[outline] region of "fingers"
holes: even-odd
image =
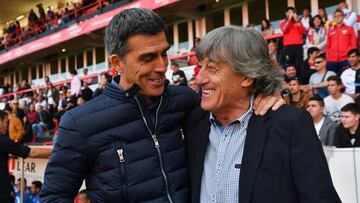
[[[277,97],[273,96],[268,96],[263,99],[262,100],[258,106],[258,108],[255,112],[256,115],[265,115],[269,109],[273,106],[278,99]]]
[[[274,111],[281,107],[282,105],[286,104],[285,100],[283,99],[278,99],[274,105],[272,107],[273,112]]]
[[[257,95],[254,101],[254,103],[253,105],[255,112],[258,108],[258,106],[261,101],[263,98],[263,96],[261,95]]]

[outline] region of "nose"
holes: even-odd
[[[168,62],[168,58],[166,57],[158,57],[157,61],[156,59],[156,64],[154,64],[155,66],[154,71],[159,73],[163,73],[164,74],[167,70]]]

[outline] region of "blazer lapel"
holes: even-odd
[[[268,114],[261,116],[257,116],[253,114],[249,122],[245,143],[243,156],[241,166],[239,188],[239,203],[249,203],[251,199],[251,195],[253,186],[257,172],[262,156],[265,143],[268,135],[268,131],[270,126],[270,122],[268,120]]]
[[[200,202],[200,194],[202,175],[204,166],[204,162],[206,151],[209,141],[210,124],[209,117],[209,112],[206,112],[205,115],[202,120],[198,123],[194,130],[195,130],[196,136],[197,151],[198,153],[191,155],[196,157],[193,159],[195,160],[194,167],[194,175],[192,176],[193,180],[193,188],[195,195],[196,199],[195,202]]]

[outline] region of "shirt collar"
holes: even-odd
[[[232,124],[241,123],[247,121],[250,116],[251,116],[253,112],[253,107],[254,97],[255,96],[251,95],[250,100],[250,106],[248,110],[242,115],[234,121],[230,123],[230,125]],[[210,113],[210,117],[209,119],[210,123],[216,126],[222,126],[222,125],[215,117],[211,111]]]

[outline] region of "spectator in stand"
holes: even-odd
[[[31,192],[29,196],[29,197],[32,201],[34,203],[39,203],[40,201],[40,193],[42,185],[41,181],[33,181],[30,188],[30,192]]]
[[[88,74],[88,70],[89,69],[85,68],[83,70],[83,77],[86,77],[82,80],[82,84],[85,82],[89,85],[93,84],[92,83],[92,78],[90,78]]]
[[[353,49],[348,52],[347,57],[348,55],[348,61],[350,65],[350,68],[346,69],[341,75],[341,79],[345,88],[345,93],[352,96],[355,99],[360,92],[360,53],[359,49]]]
[[[289,88],[288,83],[289,83],[291,79],[295,78],[297,74],[295,66],[291,65],[285,68],[284,77],[283,89],[284,89],[288,90]]]
[[[194,77],[190,79],[189,82],[189,87],[196,92],[199,96],[201,99],[202,93],[202,91],[198,84],[196,82],[196,77],[195,79]]]
[[[336,75],[336,73],[332,71],[328,71],[326,68],[326,61],[325,57],[322,53],[321,55],[317,56],[314,61],[316,69],[316,72],[311,75],[309,81],[309,85],[307,85],[307,88],[312,90],[314,94],[318,94],[321,98],[324,98],[329,95],[327,88],[328,83],[327,80],[330,76]]]
[[[296,78],[291,78],[289,84],[288,83],[289,89],[289,94],[288,94],[285,96],[284,97],[285,102],[290,106],[292,106],[296,108],[301,108],[306,109],[306,106],[310,97],[309,93],[304,91],[300,89],[300,83],[298,79]]]
[[[274,34],[274,30],[268,19],[262,19],[261,22],[261,32],[264,37],[269,36],[267,35],[272,35]]]
[[[38,105],[37,108],[37,116],[36,123],[32,125],[32,131],[37,134],[37,137],[41,137],[41,138],[45,137],[45,130],[50,129],[50,122],[52,122],[50,118],[50,116],[48,112],[44,110],[42,106],[40,105]]]
[[[112,79],[110,74],[107,72],[104,72],[100,73],[100,81],[98,87],[93,94],[93,98],[94,98],[100,95],[101,93],[102,95],[103,90],[108,82],[111,82]]]
[[[45,11],[42,4],[40,3],[41,4],[37,4],[36,6],[38,9],[39,16],[40,18],[40,22],[43,24],[47,23],[46,22],[46,16]]]
[[[13,115],[11,107],[3,110],[8,114],[9,124],[8,131],[9,129],[9,138],[15,142],[21,142],[23,138],[25,131],[23,124],[23,121],[18,118],[17,116]]]
[[[27,25],[31,27],[31,26],[35,26],[38,22],[38,20],[39,20],[37,15],[36,14],[32,8],[29,13],[28,20],[29,24]]]
[[[305,61],[303,62],[301,70],[301,84],[305,85],[309,83],[310,76],[314,73],[316,72],[315,59],[319,54],[320,52],[319,48],[315,47],[310,47],[307,51],[307,57]]]
[[[28,121],[31,125],[35,123],[36,123],[37,115],[37,113],[35,109],[35,104],[30,104],[30,106],[29,110],[26,114],[26,115]]]
[[[306,110],[309,112],[313,119],[315,129],[318,136],[322,144],[326,146],[333,146],[334,144],[334,138],[337,126],[337,124],[329,118],[326,116],[324,116],[324,102],[322,98],[316,95],[316,96],[311,97],[308,102]]]
[[[327,79],[328,83],[328,91],[330,95],[324,98],[325,108],[325,115],[326,115],[334,121],[336,122],[340,120],[340,115],[341,115],[340,111],[342,107],[349,103],[354,103],[354,99],[348,95],[341,92],[342,87],[342,83],[340,77],[338,76],[331,76]]]
[[[360,147],[360,132],[359,123],[360,113],[359,108],[356,104],[352,103],[345,105],[341,110],[341,124],[337,129],[335,136],[335,146],[339,148],[356,147]]]
[[[285,56],[288,62],[288,64],[294,64],[297,70],[297,73],[300,74],[301,65],[303,60],[303,36],[305,32],[305,28],[304,27],[300,21],[298,16],[294,7],[288,7],[286,11],[286,18],[285,20],[281,22],[280,27],[283,33],[283,37],[284,51]]]
[[[44,79],[44,84],[46,85],[51,82],[49,76],[45,76]]]
[[[344,20],[344,24],[347,26],[354,28],[355,33],[357,30],[355,26],[358,19],[358,17],[356,13],[350,10],[347,3],[345,2],[341,2],[338,8],[342,11],[345,16]]]
[[[12,106],[11,104],[12,112],[12,114],[16,116],[17,117],[22,121],[25,115],[25,114],[24,110],[19,107],[19,101],[16,99],[15,99],[11,102]]]
[[[318,10],[318,14],[322,19],[323,23],[324,21],[324,26],[327,28],[329,28],[329,25],[333,20],[332,16],[327,14],[326,10],[323,8],[319,8]]]
[[[48,8],[46,17],[47,21],[51,21],[55,19],[55,13],[52,11],[50,5]]]
[[[305,7],[303,10],[303,16],[301,18],[301,22],[304,27],[306,31],[306,32],[310,29],[310,25],[312,20],[310,8],[309,7]]]
[[[12,187],[10,183],[8,167],[8,154],[13,154],[11,155],[19,156],[24,158],[28,157],[37,158],[46,158],[50,156],[52,149],[50,148],[41,149],[37,148],[30,148],[21,144],[13,142],[7,135],[8,121],[8,114],[0,109],[0,203],[14,203],[14,198],[15,197],[11,196],[12,191]]]
[[[91,202],[88,196],[87,195],[87,191],[85,190],[81,190],[79,193],[79,199],[78,203],[91,203]]]
[[[47,105],[52,105],[50,106],[55,107],[59,100],[59,92],[51,82],[48,82],[47,84],[46,95],[45,93],[46,97],[46,101]]]
[[[81,96],[84,100],[85,102],[91,100],[93,97],[93,91],[89,88],[89,84],[85,81],[84,81],[82,90],[82,94]]]
[[[307,51],[308,48],[313,47],[317,47],[323,53],[325,52],[326,42],[327,31],[325,27],[324,28],[324,23],[319,15],[317,15],[313,17],[310,23],[310,27],[308,32],[306,38],[305,50]]]
[[[30,193],[30,189],[27,186],[27,181],[24,177],[24,182],[23,189],[24,193],[23,194],[23,203],[33,203],[31,199],[29,197]],[[15,195],[15,203],[21,203],[21,179],[20,177],[17,181],[16,187],[17,185],[17,191]]]
[[[77,97],[81,95],[81,81],[78,75],[76,70],[74,69],[69,71],[71,72],[70,73],[72,77],[70,91],[71,96],[73,97]]]
[[[41,93],[37,95],[37,97],[35,105],[36,109],[37,109],[38,106],[42,106],[42,109],[46,109],[47,105],[46,99],[45,101],[44,98],[42,94],[43,93]]]
[[[76,105],[79,106],[83,105],[86,101],[84,100],[83,96],[81,96],[77,98],[77,100]]]
[[[190,65],[188,66],[195,65],[193,77],[197,77],[196,76],[200,70],[200,66],[198,64],[198,60],[196,55],[195,54],[189,57],[188,65]],[[198,47],[201,41],[201,39],[197,37],[194,40],[194,45],[191,49],[190,52],[195,52],[196,48],[197,47]]]
[[[174,85],[187,86],[187,80],[185,74],[181,69],[180,71],[180,67],[179,64],[178,64],[174,62],[173,64],[172,62],[171,68],[173,72],[172,75],[172,80]]]
[[[65,95],[64,91],[61,90],[59,93],[59,101],[57,107],[58,107],[58,111],[59,111],[63,110],[66,106],[67,99],[66,97],[66,93]]]
[[[271,59],[277,67],[283,68],[286,64],[285,65],[285,60],[284,55],[282,51],[278,49],[278,44],[274,41],[270,41],[268,45],[269,49],[269,52]]]
[[[348,51],[352,49],[357,48],[355,33],[353,28],[345,25],[343,19],[344,21],[344,15],[343,10],[337,9],[334,14],[334,18],[337,25],[332,29],[328,31],[326,43],[326,57],[328,62],[327,65],[328,70],[333,71],[337,73],[341,73],[341,72],[345,67],[349,66],[347,59],[347,55]]]

